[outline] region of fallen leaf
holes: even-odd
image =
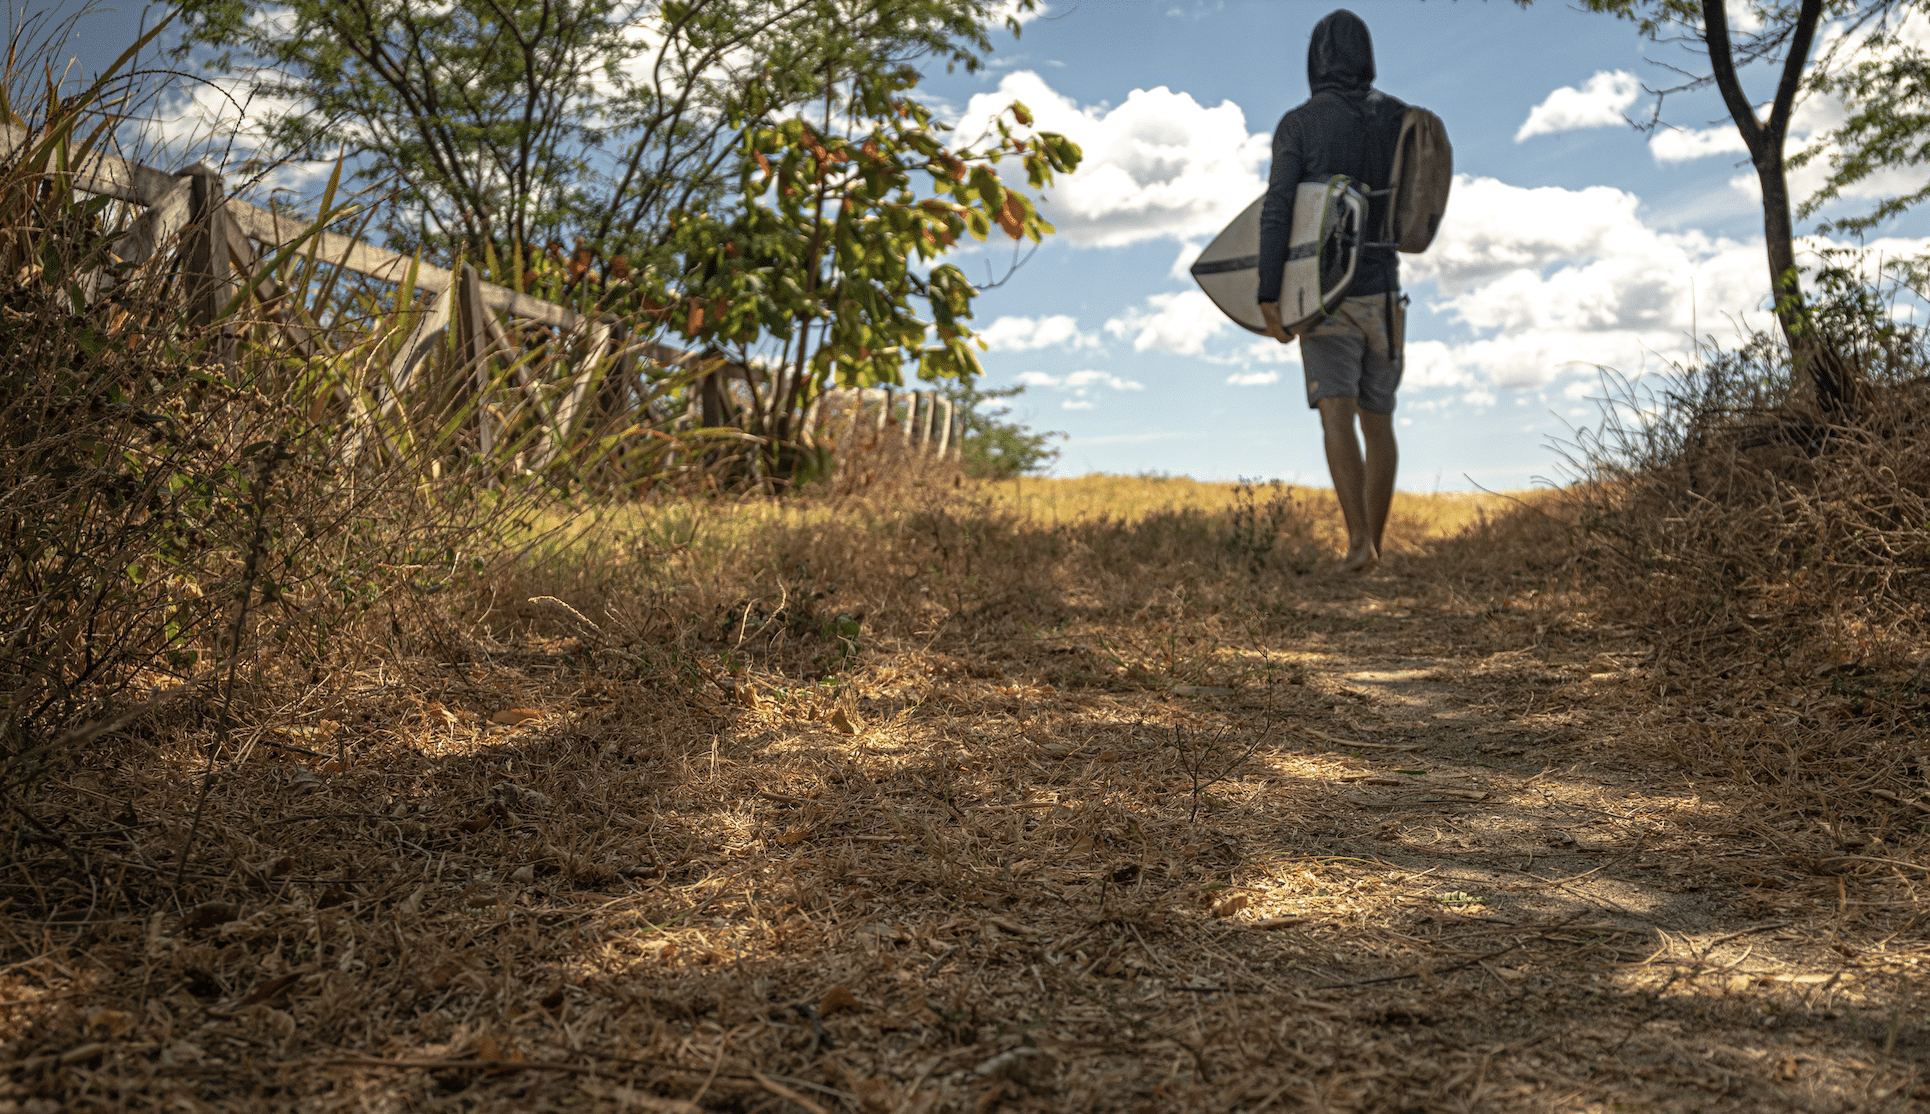
[[[101,1054],[107,1047],[104,1043],[94,1042],[72,1048],[60,1054],[57,1061],[62,1065],[68,1065],[93,1059]]]
[[[539,710],[524,708],[511,708],[495,712],[490,717],[491,722],[500,725],[515,726],[539,718],[542,714]]]
[[[237,1008],[245,1007],[271,1001],[281,995],[298,982],[302,976],[300,972],[293,972],[264,981],[237,1003]]]
[[[447,987],[453,979],[467,969],[467,965],[459,960],[451,959],[443,962],[431,970],[425,980],[430,989],[439,991]]]
[[[210,901],[191,908],[183,916],[182,927],[186,929],[201,929],[212,928],[235,920],[240,917],[240,906],[232,902]]]
[[[753,1072],[753,1076],[766,1090],[779,1097],[796,1104],[810,1114],[830,1114],[823,1106],[792,1089],[760,1073]]]
[[[811,829],[806,825],[794,825],[777,836],[774,841],[781,845],[794,845],[808,838]]]
[[[1241,893],[1228,896],[1213,904],[1210,910],[1210,915],[1216,918],[1226,918],[1247,907],[1250,902],[1249,896]]]
[[[619,876],[618,872],[590,858],[568,852],[554,845],[544,845],[544,852],[572,882],[598,884],[611,881]]]
[[[1051,1083],[1058,1067],[1056,1057],[1046,1050],[1026,1047],[1017,1047],[993,1057],[981,1063],[976,1070],[981,1077],[999,1079],[1015,1083],[1030,1090],[1042,1090]]]
[[[526,883],[533,882],[535,875],[534,866],[525,864],[512,871],[509,877],[510,881],[518,883]]]
[[[321,768],[323,773],[332,774],[338,774],[346,771],[346,766],[341,760],[331,759],[324,763]]]
[[[829,1017],[841,1012],[859,1010],[860,1006],[852,991],[841,984],[831,988],[822,998],[818,1006],[819,1017]]]
[[[854,736],[860,733],[864,728],[864,722],[861,716],[853,712],[849,713],[842,706],[833,710],[829,718],[830,725],[840,733],[850,736]]]
[[[100,1008],[93,1011],[87,1016],[86,1029],[91,1034],[112,1037],[119,1037],[131,1029],[135,1022],[133,1016],[125,1012],[106,1008]]]
[[[257,863],[245,864],[246,869],[251,873],[263,878],[278,878],[288,873],[293,869],[294,861],[291,855],[281,854],[263,860]]]
[[[485,1034],[479,1043],[477,1051],[477,1058],[482,1061],[496,1064],[519,1063],[524,1061],[525,1056],[521,1049],[508,1037],[499,1038],[492,1034]]]
[[[492,791],[504,806],[547,809],[552,805],[551,798],[540,792],[509,782],[498,782]]]
[[[859,1099],[859,1105],[864,1114],[891,1114],[900,1108],[900,1098],[896,1087],[888,1080],[881,1078],[860,1079],[847,1077],[848,1084]]]

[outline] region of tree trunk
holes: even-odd
[[[1829,417],[1846,417],[1854,401],[1854,376],[1847,364],[1817,331],[1802,293],[1794,255],[1793,223],[1783,152],[1790,117],[1824,5],[1822,0],[1802,0],[1768,120],[1760,121],[1741,85],[1734,66],[1724,0],[1702,0],[1703,38],[1709,53],[1713,78],[1748,149],[1761,187],[1767,262],[1774,310],[1791,352],[1793,374],[1808,376],[1814,387],[1817,402]]]

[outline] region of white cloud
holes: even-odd
[[[1099,346],[1097,335],[1080,331],[1076,320],[1068,315],[1052,315],[1040,318],[1001,316],[976,333],[985,342],[989,351],[1024,351],[1059,346],[1075,349]]]
[[[1574,130],[1623,124],[1625,111],[1634,103],[1640,92],[1640,81],[1628,71],[1598,71],[1579,89],[1571,86],[1554,89],[1540,104],[1533,107],[1515,136],[1517,144],[1537,135],[1554,134]]]
[[[1235,386],[1262,386],[1278,382],[1281,376],[1278,371],[1252,371],[1235,373],[1227,377],[1226,383]]]
[[[227,188],[234,191],[242,182],[230,172],[233,168],[268,145],[266,122],[275,117],[298,113],[303,107],[297,100],[254,93],[247,77],[218,77],[207,80],[181,83],[162,98],[152,116],[138,122],[138,161],[171,166],[201,160],[229,174]],[[301,196],[317,190],[334,168],[333,159],[311,162],[289,162],[272,169],[247,193],[253,197],[273,190],[291,190]],[[356,126],[345,122],[337,128],[347,138]]]
[[[1102,388],[1117,391],[1139,391],[1144,389],[1143,383],[1124,379],[1106,372],[1095,370],[1083,370],[1061,376],[1035,371],[1022,372],[1017,378],[1022,385],[1066,391],[1070,396],[1061,403],[1062,409],[1073,410],[1093,409],[1096,405],[1094,394]]]
[[[1654,162],[1663,166],[1719,155],[1739,155],[1747,153],[1746,144],[1734,126],[1716,126],[1707,128],[1693,129],[1670,128],[1657,131],[1648,142]]]
[[[1082,147],[1085,156],[1078,170],[1049,189],[1042,210],[1067,240],[1082,246],[1115,246],[1168,237],[1178,240],[1215,235],[1266,187],[1262,171],[1271,156],[1268,136],[1248,132],[1241,107],[1229,100],[1209,109],[1185,93],[1162,87],[1133,90],[1118,107],[1081,106],[1054,90],[1037,72],[1023,71],[1003,76],[996,91],[972,96],[961,119],[960,135],[976,135],[982,123],[1016,99],[1027,104],[1039,129],[1063,133]]]
[[[1233,326],[1211,299],[1200,290],[1155,294],[1148,296],[1144,307],[1130,309],[1120,316],[1106,321],[1105,332],[1122,339],[1130,339],[1136,352],[1152,348],[1183,355],[1197,355],[1203,352],[1207,341]]]
[[[1021,25],[1026,24],[1046,14],[1049,9],[1044,0],[1039,0],[1031,10],[1021,10],[1019,0],[1001,0],[989,14],[985,24],[989,27],[1000,28],[1006,26],[1008,20],[1015,20]]]
[[[1732,122],[1719,122],[1705,128],[1671,128],[1659,131],[1649,140],[1651,154],[1658,165],[1668,165],[1719,155],[1746,155],[1747,147]],[[1839,126],[1848,117],[1845,108],[1837,98],[1812,96],[1799,101],[1791,113],[1785,152],[1791,154],[1805,146],[1815,135]],[[1755,108],[1759,119],[1767,119],[1772,105],[1765,103]]]
[[[1692,334],[1730,334],[1734,327],[1773,328],[1764,304],[1768,277],[1761,243],[1712,238],[1698,231],[1666,232],[1644,223],[1636,195],[1603,186],[1578,190],[1516,187],[1490,179],[1457,178],[1447,218],[1430,252],[1405,259],[1404,278],[1410,289],[1432,279],[1440,296],[1427,307],[1466,329],[1463,339],[1409,342],[1404,385],[1410,388],[1453,388],[1485,406],[1499,389],[1539,388],[1606,365],[1632,375],[1690,354]],[[1930,241],[1891,240],[1870,244],[1868,250],[1892,259],[1926,249]],[[1800,251],[1809,258],[1826,242],[1806,239]]]

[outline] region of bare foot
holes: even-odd
[[[1364,545],[1350,551],[1339,567],[1340,572],[1355,575],[1363,575],[1376,569],[1380,560],[1378,553],[1371,545]]]

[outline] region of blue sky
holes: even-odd
[[[1629,375],[1655,371],[1689,350],[1691,330],[1729,340],[1742,322],[1761,326],[1766,267],[1752,175],[1714,92],[1669,97],[1662,132],[1644,136],[1622,120],[1646,115],[1652,100],[1640,87],[1675,83],[1658,63],[1695,64],[1675,46],[1645,42],[1629,24],[1544,2],[1531,8],[1477,0],[1351,0],[1374,34],[1380,89],[1442,116],[1455,146],[1457,181],[1443,230],[1428,254],[1402,257],[1409,295],[1409,366],[1398,413],[1404,490],[1519,488],[1562,467],[1549,441],[1593,416],[1599,364]],[[1087,162],[1041,206],[1061,232],[977,306],[990,385],[1028,384],[1014,409],[1036,428],[1066,431],[1058,473],[1161,471],[1211,479],[1274,477],[1325,482],[1316,418],[1305,408],[1297,350],[1243,332],[1214,311],[1184,272],[1197,250],[1263,188],[1274,122],[1307,95],[1304,60],[1308,32],[1332,4],[1284,0],[1050,0],[1016,40],[997,32],[997,50],[980,73],[931,73],[923,90],[944,116],[967,125],[1019,98],[1044,126],[1083,144]],[[104,63],[125,43],[139,7],[90,18],[75,44],[85,63]],[[1869,238],[1868,248],[1892,255],[1930,251],[1930,214],[1914,214]],[[999,242],[959,260],[973,277],[1004,274],[1012,251]],[[1816,102],[1799,109],[1793,130],[1799,139],[1840,119],[1840,106]],[[1773,72],[1745,74],[1758,102],[1772,94]]]

